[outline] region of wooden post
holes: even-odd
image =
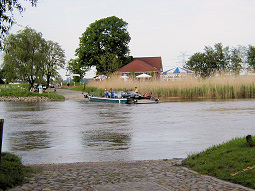
[[[247,135],[246,137],[246,141],[249,143],[253,141],[251,135]]]
[[[253,147],[254,145],[252,138],[252,136],[251,135],[247,135],[246,138],[246,140],[250,147]]]
[[[1,157],[2,147],[2,143],[3,131],[4,119],[0,119],[0,169],[1,167]]]

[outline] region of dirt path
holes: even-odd
[[[84,98],[83,92],[79,91],[75,91],[64,89],[57,89],[56,92],[57,93],[64,96],[66,100],[83,100]]]

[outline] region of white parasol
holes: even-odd
[[[146,74],[141,74],[137,76],[135,77],[137,78],[151,78],[153,76]]]

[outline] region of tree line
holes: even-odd
[[[222,43],[216,43],[213,47],[209,46],[205,46],[204,52],[198,52],[192,55],[189,59],[185,64],[184,67],[188,69],[192,70],[199,76],[203,78],[212,76],[216,74],[228,73],[236,75],[239,75],[241,71],[246,70],[255,70],[255,47],[251,45],[247,47],[241,46],[231,48],[228,46],[224,47]]]

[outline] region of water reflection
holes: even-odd
[[[28,151],[36,149],[43,149],[50,148],[50,137],[47,131],[17,131],[19,132],[14,132],[10,134],[9,141],[10,147],[12,151]]]
[[[94,147],[99,150],[125,150],[129,148],[130,142],[131,140],[130,135],[124,133],[114,132],[103,130],[99,130],[95,131],[91,131],[83,132],[82,135],[82,144],[89,147]]]

